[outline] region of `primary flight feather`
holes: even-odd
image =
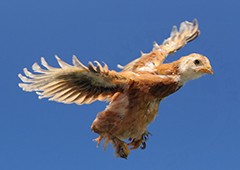
[[[193,53],[187,56],[181,57],[179,60],[169,63],[162,64],[168,55],[172,54],[185,45],[196,38],[199,34],[198,24],[196,19],[191,22],[186,21],[181,23],[179,31],[176,26],[174,26],[169,38],[164,41],[160,46],[155,42],[152,51],[129,63],[125,66],[118,66],[123,69],[119,73],[113,70],[109,70],[106,64],[102,65],[95,60],[94,64],[91,61],[87,67],[83,64],[73,55],[73,65],[69,65],[56,56],[60,68],[55,68],[49,65],[44,58],[41,58],[41,64],[46,68],[42,68],[36,63],[33,64],[32,69],[36,74],[32,73],[25,68],[23,70],[25,75],[19,74],[19,78],[23,81],[18,85],[25,91],[31,92],[34,91],[39,95],[39,98],[48,98],[51,100],[64,103],[89,104],[97,100],[110,102],[106,109],[98,114],[91,127],[92,131],[99,134],[99,137],[94,140],[99,144],[103,138],[105,147],[109,142],[113,144],[115,151],[117,157],[127,158],[130,149],[145,148],[149,133],[147,129],[148,125],[154,120],[158,111],[158,107],[161,100],[180,89],[186,82],[200,77],[205,74],[214,74],[209,61],[204,55]],[[125,143],[125,139],[130,139],[129,143]]]

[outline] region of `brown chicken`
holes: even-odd
[[[127,158],[130,151],[129,149],[145,148],[148,137],[150,133],[147,130],[149,124],[153,121],[157,114],[160,101],[164,98],[180,89],[187,81],[195,79],[205,74],[214,74],[209,61],[204,55],[194,53],[187,56],[182,57],[178,60],[170,63],[162,64],[167,56],[173,53],[198,36],[199,32],[197,20],[191,22],[182,22],[179,30],[174,26],[169,38],[164,41],[161,45],[155,43],[152,51],[147,54],[143,54],[140,58],[136,59],[125,66],[119,66],[123,70],[120,72],[109,70],[107,64],[102,65],[95,60],[96,65],[90,62],[88,66],[84,65],[73,55],[73,65],[69,65],[56,56],[60,68],[55,68],[48,65],[44,58],[41,58],[41,63],[46,69],[42,69],[37,63],[33,63],[32,70],[38,74],[34,74],[24,68],[25,76],[19,74],[20,79],[24,82],[19,84],[22,89],[29,92],[36,91],[40,98],[48,98],[55,101],[64,103],[89,104],[97,100],[110,102],[104,111],[100,112],[92,124],[91,129],[100,136],[95,141],[99,144],[103,138],[105,148],[109,142],[113,144],[115,151],[117,157]],[[124,142],[129,139],[129,143]]]

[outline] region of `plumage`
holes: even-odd
[[[92,131],[100,135],[95,140],[98,145],[103,138],[105,148],[109,142],[112,143],[117,157],[127,158],[130,151],[129,149],[145,148],[147,140],[150,134],[147,130],[148,125],[155,119],[161,100],[180,89],[186,82],[200,77],[205,74],[214,74],[209,61],[204,55],[193,53],[187,56],[182,57],[178,60],[170,63],[163,63],[168,55],[173,53],[198,36],[200,32],[196,18],[193,22],[186,21],[181,23],[179,31],[175,25],[173,28],[170,37],[165,40],[160,45],[155,42],[152,51],[148,53],[141,53],[141,57],[136,59],[124,66],[118,66],[123,69],[119,72],[113,70],[109,70],[106,64],[101,65],[98,61],[90,62],[87,67],[79,61],[76,56],[73,56],[73,66],[63,61],[57,56],[55,56],[60,68],[55,68],[49,65],[42,56],[41,63],[44,68],[36,63],[33,64],[32,68],[35,73],[32,73],[25,68],[23,70],[25,75],[19,74],[19,78],[23,81],[18,85],[25,91],[31,92],[35,91],[40,99],[45,98],[51,100],[68,104],[74,103],[79,105],[84,104],[89,104],[97,100],[110,102],[106,109],[98,114],[93,122],[91,127]],[[127,138],[131,141],[129,143],[125,142]]]

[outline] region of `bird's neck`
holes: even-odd
[[[159,65],[157,68],[157,73],[160,75],[179,75],[178,64],[177,62],[171,62],[173,63],[168,63]]]
[[[175,77],[176,81],[177,83],[178,81],[179,86],[183,86],[185,83],[189,81],[197,78],[201,76],[201,75],[187,71],[183,71],[185,70],[181,69],[180,62],[178,61],[174,61],[174,62],[163,64],[158,66],[156,72],[160,75],[164,75],[171,76]]]

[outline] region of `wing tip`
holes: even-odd
[[[166,50],[169,54],[173,53],[184,46],[185,45],[196,38],[197,38],[200,33],[200,31],[198,28],[198,22],[196,18],[194,18],[192,22],[186,21],[181,22],[179,29],[174,25],[170,34],[170,37],[164,40],[162,44],[162,48]]]

